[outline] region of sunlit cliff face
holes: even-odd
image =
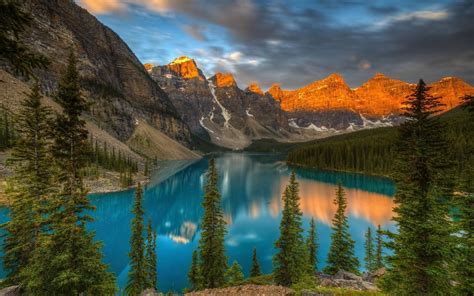
[[[346,213],[351,216],[369,221],[375,226],[388,224],[393,216],[392,210],[395,205],[392,198],[382,194],[364,191],[359,189],[344,188],[347,200],[347,208]],[[334,203],[335,193],[335,186],[332,184],[303,180],[298,180],[300,187],[300,206],[304,215],[312,217],[330,226],[337,208]],[[283,205],[281,200],[281,196],[274,196],[269,206],[271,213],[278,213],[281,209]],[[282,178],[281,187],[281,193],[288,183],[288,179]]]

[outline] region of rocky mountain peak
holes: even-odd
[[[176,75],[181,77],[185,79],[191,79],[196,78],[200,80],[206,80],[201,70],[197,66],[196,62],[191,58],[184,56],[182,56],[177,58],[167,65],[166,67],[172,72]]]
[[[150,63],[145,63],[144,66],[147,71],[151,71],[153,69],[154,65]]]
[[[212,83],[213,82],[216,87],[233,87],[237,86],[237,84],[232,74],[230,73],[223,73],[219,72],[212,76],[211,79]]]
[[[326,78],[322,80],[325,81],[332,81],[340,83],[345,83],[343,76],[339,73],[333,73]]]
[[[255,93],[259,95],[264,95],[264,94],[260,87],[257,83],[251,83],[246,89],[247,92],[250,92]]]
[[[275,83],[271,85],[271,86],[267,92],[269,94],[276,100],[280,102],[284,95],[282,90],[279,84]]]
[[[376,80],[383,79],[387,79],[389,78],[382,73],[379,72],[375,73],[375,74],[372,79]]]

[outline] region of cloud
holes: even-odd
[[[361,70],[367,70],[371,68],[371,64],[367,60],[363,60],[358,63],[358,68]]]
[[[206,41],[209,39],[205,36],[204,31],[204,27],[199,25],[183,25],[182,28],[186,33],[195,39],[199,41]]]
[[[97,14],[104,14],[121,11],[125,11],[127,9],[127,5],[120,0],[79,0],[79,4],[80,4],[85,8],[92,13]]]
[[[449,16],[449,11],[442,9],[444,10],[424,10],[411,12],[407,12],[387,17],[383,20],[377,23],[376,23],[375,27],[383,27],[393,23],[399,22],[414,21],[439,21],[446,20]]]
[[[228,59],[229,59],[235,62],[239,62],[243,56],[244,55],[240,52],[236,51],[237,52],[233,52],[227,55]]]

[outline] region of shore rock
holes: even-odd
[[[320,285],[324,287],[331,287],[346,288],[361,291],[374,291],[379,290],[372,282],[365,280],[361,277],[352,273],[343,270],[339,270],[334,276],[320,275]]]
[[[149,289],[147,289],[140,294],[140,296],[158,296],[162,294],[160,294],[155,290],[151,288]]]
[[[5,288],[1,290],[0,291],[0,296],[20,296],[21,294],[21,287],[19,286],[12,286]]]
[[[244,285],[240,286],[226,288],[216,289],[208,289],[201,291],[188,293],[184,295],[193,296],[249,296],[264,296],[262,295],[280,296],[295,295],[295,291],[289,288],[284,287],[280,286],[271,286],[249,285]]]

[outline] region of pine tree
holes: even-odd
[[[359,262],[357,258],[354,254],[354,245],[355,243],[352,239],[349,232],[349,227],[345,211],[347,206],[347,202],[343,188],[341,183],[338,183],[338,187],[336,191],[336,197],[334,202],[337,206],[336,213],[332,221],[333,224],[331,238],[331,244],[327,261],[327,265],[324,270],[327,274],[335,274],[338,270],[343,270],[354,273],[358,273]]]
[[[291,174],[289,183],[286,188],[283,197],[284,206],[282,214],[282,218],[280,224],[280,236],[274,245],[278,250],[273,258],[274,268],[273,273],[276,283],[280,285],[289,286],[299,282],[308,269],[307,254],[306,247],[303,236],[302,221],[302,213],[299,204],[299,187],[296,178],[294,170]]]
[[[147,288],[147,272],[145,259],[144,240],[143,234],[144,228],[144,222],[143,218],[144,212],[142,204],[142,190],[141,185],[139,182],[136,189],[134,205],[132,212],[134,215],[131,228],[132,232],[130,240],[130,250],[129,254],[130,262],[130,270],[128,274],[128,282],[126,288],[127,294],[131,296],[138,295]]]
[[[470,295],[474,289],[474,265],[469,263],[474,262],[474,187],[473,178],[467,179],[470,177],[461,180],[461,185],[465,192],[464,194],[457,196],[455,204],[459,211],[455,220],[456,222],[456,226],[455,230],[458,235],[456,238],[456,259],[454,263],[454,268],[456,275],[455,279],[458,283],[456,290],[459,295]],[[473,123],[474,121],[474,96],[466,96],[464,99],[466,104],[465,105],[470,112]],[[474,146],[469,147],[469,153],[474,154]],[[469,168],[473,173],[474,167],[470,166]]]
[[[71,51],[67,68],[65,73],[60,79],[55,99],[64,110],[61,114],[57,114],[53,126],[53,140],[52,151],[58,171],[55,181],[60,186],[59,192],[54,194],[48,203],[48,221],[50,228],[48,232],[42,235],[38,241],[38,246],[33,255],[32,262],[28,267],[26,288],[29,293],[35,295],[63,295],[94,294],[109,295],[114,294],[116,290],[114,276],[107,271],[107,266],[101,262],[100,243],[93,240],[95,234],[86,230],[86,223],[93,219],[83,211],[94,209],[87,196],[87,192],[83,185],[81,171],[84,167],[88,152],[87,145],[87,132],[84,121],[80,117],[81,113],[87,108],[79,87],[79,76],[76,66],[75,54]]]
[[[370,227],[369,226],[365,235],[365,259],[364,257],[365,263],[365,267],[368,272],[371,272],[375,270],[376,263],[375,256],[374,251],[375,253],[373,242],[372,231]]]
[[[191,285],[191,290],[193,291],[201,289],[203,284],[203,280],[201,275],[199,258],[199,254],[197,250],[196,249],[193,253],[192,257],[192,261],[190,269],[188,273],[188,278],[189,282]]]
[[[10,0],[0,0],[0,19],[2,20],[0,23],[0,59],[9,61],[15,72],[26,77],[32,76],[34,68],[45,68],[48,64],[48,60],[43,56],[32,52],[19,40],[21,35],[28,27],[32,25],[32,17],[23,8],[21,4],[22,1]]]
[[[237,261],[234,261],[230,268],[225,272],[226,283],[231,286],[234,285],[241,283],[244,279],[244,274],[243,274],[241,266],[239,265]]]
[[[256,248],[254,248],[253,251],[252,260],[252,264],[250,272],[250,277],[257,277],[261,275],[260,265],[258,261]]]
[[[309,233],[306,243],[308,251],[309,256],[308,261],[310,266],[309,271],[310,275],[314,275],[317,270],[317,255],[318,247],[316,231],[316,225],[313,217],[310,222],[310,226]]]
[[[384,289],[393,294],[402,295],[449,295],[452,288],[450,282],[450,273],[445,270],[452,258],[451,223],[449,219],[446,200],[450,198],[452,191],[452,181],[450,177],[450,163],[446,161],[447,142],[443,139],[444,127],[434,115],[440,111],[439,98],[433,97],[428,94],[428,88],[422,79],[420,80],[413,94],[408,97],[405,103],[404,114],[406,121],[400,126],[397,146],[398,154],[398,162],[396,170],[396,183],[397,191],[394,200],[397,206],[394,211],[397,215],[392,219],[398,224],[398,234],[390,234],[393,239],[390,244],[395,254],[389,258],[390,268],[384,279]]]
[[[151,220],[149,220],[147,230],[147,235],[146,254],[145,258],[146,266],[147,279],[147,283],[146,288],[152,288],[157,290],[157,265],[156,244],[157,234],[152,228]]]
[[[205,187],[205,192],[203,204],[204,212],[202,223],[202,228],[201,237],[199,244],[201,266],[200,267],[204,288],[215,288],[224,285],[225,281],[225,271],[227,267],[227,258],[225,254],[224,239],[226,232],[226,223],[223,217],[223,211],[221,207],[221,197],[218,188],[218,175],[214,159],[209,160],[209,168],[207,174],[207,183]]]
[[[379,224],[376,233],[376,247],[374,261],[374,270],[380,269],[381,268],[385,266],[384,262],[383,253],[383,243],[384,243],[382,238],[383,234],[383,232],[380,225]]]
[[[42,213],[49,194],[52,190],[50,159],[48,151],[51,140],[48,122],[50,113],[49,109],[41,104],[41,96],[38,82],[36,82],[27,97],[22,101],[20,110],[16,120],[17,124],[18,139],[12,153],[12,157],[9,161],[13,166],[14,175],[9,181],[9,190],[8,195],[12,202],[9,213],[10,220],[2,226],[6,232],[3,248],[4,254],[3,258],[4,267],[8,271],[7,282],[11,284],[17,284],[25,282],[20,276],[23,270],[29,263],[43,225]]]

